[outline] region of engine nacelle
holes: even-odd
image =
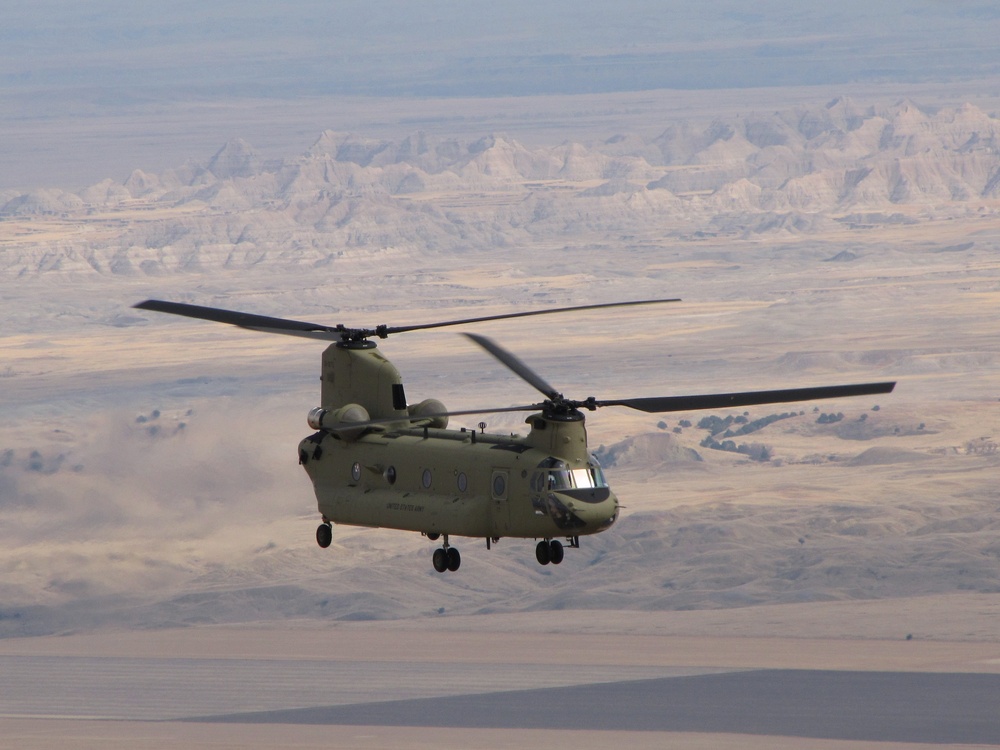
[[[348,404],[337,409],[329,410],[319,407],[312,408],[308,415],[308,424],[312,429],[319,430],[336,427],[340,428],[353,423],[367,423],[370,419],[370,415],[364,407],[357,404]],[[354,440],[362,435],[367,427],[360,426],[355,429],[337,429],[337,435],[348,441]]]
[[[408,414],[412,417],[419,418],[425,415],[430,415],[434,414],[439,415],[447,411],[445,405],[437,399],[427,399],[415,405],[408,406]],[[450,421],[447,415],[430,417],[428,426],[434,428],[441,429],[445,429]]]

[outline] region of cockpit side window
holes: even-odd
[[[603,471],[599,464],[591,464],[590,470],[594,478],[594,487],[609,487]]]
[[[571,488],[570,477],[570,472],[566,470],[551,470],[548,474],[546,489],[557,491]]]

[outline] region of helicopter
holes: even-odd
[[[882,382],[699,395],[580,400],[567,398],[520,359],[492,339],[473,333],[463,334],[543,395],[543,401],[517,406],[450,411],[436,398],[408,404],[400,373],[372,341],[400,333],[539,315],[680,302],[677,298],[604,303],[526,311],[415,325],[356,328],[324,325],[191,304],[150,299],[136,304],[135,308],[233,325],[250,330],[330,341],[322,355],[320,405],[309,412],[307,421],[313,432],[298,443],[298,459],[313,484],[321,520],[315,540],[323,549],[331,546],[334,524],[414,531],[441,545],[432,552],[432,566],[440,573],[459,570],[462,558],[451,537],[485,538],[488,550],[502,538],[535,539],[535,558],[540,565],[561,564],[566,548],[579,549],[581,537],[604,532],[616,522],[621,507],[596,457],[589,451],[584,412],[606,407],[624,407],[648,413],[680,412],[891,393],[896,382]],[[450,417],[528,411],[526,436],[487,433],[483,422],[475,429],[448,427]]]

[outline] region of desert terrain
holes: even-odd
[[[424,747],[444,741],[472,747],[554,746],[801,747],[912,746],[912,737],[790,736],[789,731],[474,727],[397,728],[350,724],[186,722],[177,719],[473,695],[548,689],[556,706],[572,705],[570,688],[767,670],[991,676],[1000,671],[1000,500],[996,488],[1000,426],[1000,156],[995,102],[839,96],[729,102],[722,114],[708,114],[703,94],[630,94],[635,110],[661,114],[613,128],[589,96],[563,102],[580,139],[521,122],[518,134],[435,121],[421,131],[405,121],[377,133],[320,130],[305,152],[263,156],[243,138],[217,144],[200,161],[77,188],[9,189],[0,195],[0,637],[0,661],[28,690],[3,689],[0,747],[208,747],[319,746]],[[315,343],[135,311],[130,305],[151,296],[330,324],[399,325],[565,305],[675,296],[679,304],[483,324],[469,329],[494,337],[571,397],[633,397],[896,380],[892,395],[711,413],[652,415],[606,409],[588,417],[589,437],[626,509],[611,531],[586,540],[557,568],[536,565],[531,542],[462,540],[463,569],[452,576],[433,573],[428,540],[399,532],[336,527],[330,550],[315,545],[316,503],[294,452],[318,397],[319,348]],[[433,396],[456,410],[523,403],[532,391],[453,332],[429,331],[392,337],[378,346],[403,372],[410,402]],[[701,421],[736,417],[749,431],[730,438]],[[489,416],[489,430],[522,431],[521,416]],[[276,684],[256,691],[239,688],[270,675]],[[1000,744],[989,722],[975,742]]]

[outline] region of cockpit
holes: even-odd
[[[585,468],[572,468],[564,461],[551,457],[542,461],[538,466],[532,478],[532,488],[536,491],[548,491],[568,494],[583,500],[599,501],[607,498],[609,490],[603,471],[596,459],[592,458]]]

